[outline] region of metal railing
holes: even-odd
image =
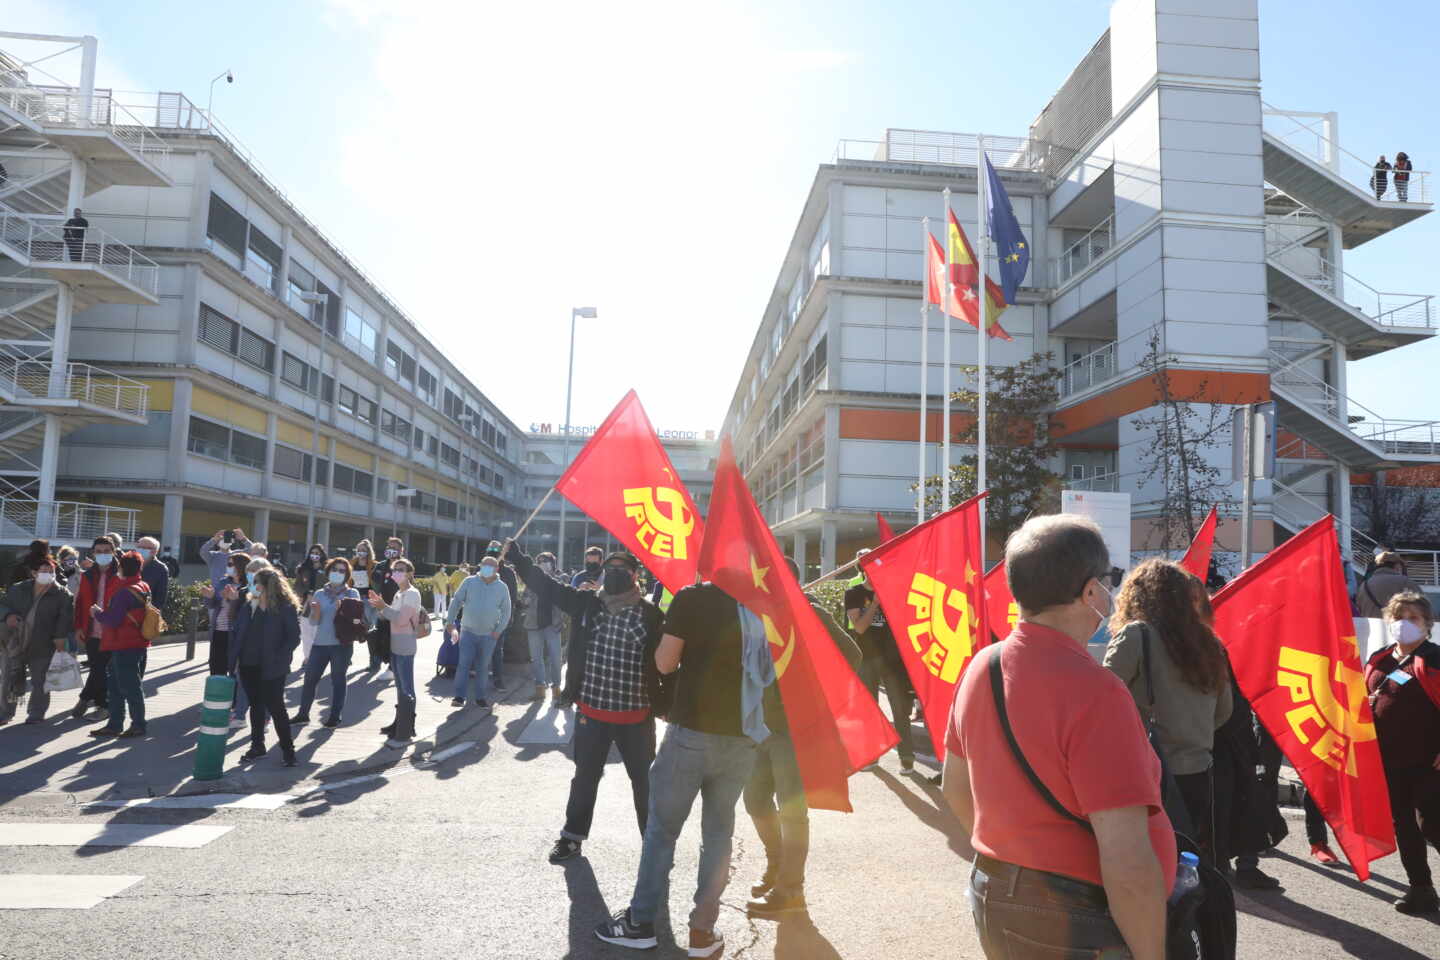
[[[21,543],[38,538],[50,539],[55,542],[88,542],[109,532],[118,532],[127,543],[133,541],[138,523],[138,509],[68,501],[42,501],[21,496],[0,496],[0,540]]]
[[[1377,446],[1388,455],[1402,456],[1440,456],[1440,421],[1399,420],[1383,417],[1358,402],[1343,395],[1332,385],[1319,376],[1300,369],[1291,359],[1271,349],[1271,379],[1274,384],[1292,389],[1301,401],[1362,440]]]
[[[0,205],[0,241],[17,250],[33,264],[54,263],[80,263],[93,265],[103,272],[153,296],[158,296],[159,265],[129,245],[117,240],[98,227],[69,228],[57,217],[21,214]]]
[[[0,348],[0,390],[17,399],[52,400],[69,400],[134,416],[145,416],[148,404],[148,386],[141,382],[83,363],[74,362],[58,365],[51,360],[28,358],[7,346]]]
[[[1373,323],[1384,326],[1432,329],[1437,325],[1432,295],[1380,291],[1346,271],[1338,270],[1323,250],[1308,246],[1298,239],[1288,240],[1282,235],[1273,234],[1267,222],[1267,258],[1357,310]]]
[[[849,161],[929,163],[978,167],[979,138],[977,134],[967,133],[892,128],[886,130],[884,140],[846,139],[839,140],[832,160],[837,164]],[[1044,173],[1049,161],[1050,145],[1032,139],[986,135],[985,141],[986,152],[995,168]]]
[[[114,100],[111,91],[96,89],[89,97],[89,110],[86,109],[86,95],[77,87],[15,84],[13,75],[10,86],[0,87],[0,103],[11,111],[27,117],[42,127],[95,128],[105,131],[150,165],[168,174],[172,149],[153,129],[145,124],[131,111]]]
[[[1114,216],[1112,214],[1080,238],[1069,245],[1055,261],[1056,278],[1055,283],[1057,287],[1062,285],[1075,275],[1099,259],[1115,246]]]
[[[1118,492],[1120,475],[1118,471],[1112,470],[1104,473],[1097,473],[1085,478],[1069,478],[1062,482],[1062,489],[1077,491],[1102,492]]]
[[[1141,372],[1149,352],[1152,338],[1156,341],[1156,363],[1163,367],[1174,360],[1168,350],[1165,333],[1165,325],[1161,323],[1141,330],[1117,341],[1107,343],[1093,351],[1061,366],[1062,376],[1057,388],[1061,397],[1066,397],[1117,378],[1123,373]]]
[[[1397,181],[1395,170],[1376,171],[1376,160],[1367,161],[1345,149],[1334,138],[1335,115],[1297,111],[1283,111],[1262,102],[1264,131],[1297,152],[1325,167],[1354,186],[1370,193],[1378,200],[1427,204],[1431,202],[1428,171],[1409,171],[1407,176]],[[1383,183],[1376,178],[1377,173],[1383,173],[1385,178]],[[1394,155],[1387,155],[1392,162]]]
[[[1117,343],[1111,342],[1094,351],[1069,362],[1062,367],[1062,379],[1059,386],[1061,396],[1067,396],[1113,378],[1117,373]]]

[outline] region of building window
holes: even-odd
[[[280,266],[282,255],[280,246],[251,224],[248,231],[248,251],[246,259],[247,266],[258,270],[265,276],[267,289],[274,291],[275,278]]]
[[[456,519],[458,512],[458,504],[454,501],[442,498],[438,498],[436,502],[436,513],[438,517],[446,519]]]
[[[438,380],[435,375],[422,366],[417,371],[417,386],[420,397],[425,400],[428,405],[435,406],[438,394]]]
[[[382,432],[387,434],[405,443],[409,442],[411,434],[410,424],[406,420],[387,410],[382,410],[380,414],[380,425]]]
[[[203,302],[200,307],[199,328],[199,340],[219,349],[267,372],[273,367],[275,347],[273,343],[245,328]]]
[[[336,463],[333,468],[334,480],[334,489],[367,497],[372,495],[374,483],[373,475],[342,464]]]
[[[375,362],[378,337],[377,330],[353,309],[346,308],[345,319],[345,340],[351,348],[372,362]]]
[[[243,257],[247,245],[246,240],[249,225],[244,216],[215,194],[211,192],[207,230],[207,235],[210,239],[221,243],[237,256]]]
[[[320,387],[321,378],[317,370],[292,354],[285,351],[282,355],[281,372],[280,376],[283,381],[313,396]],[[326,377],[331,382],[333,390],[333,378]]]
[[[359,396],[353,389],[341,385],[339,389],[338,407],[341,411],[350,415],[363,422],[374,425],[376,421],[376,404],[367,398]]]
[[[312,455],[292,448],[277,444],[274,457],[273,472],[276,476],[284,477],[304,482],[310,482],[313,459]],[[317,483],[325,484],[328,471],[328,461],[320,460],[320,474]]]
[[[443,463],[449,466],[458,468],[460,461],[460,454],[458,450],[445,443],[440,443],[440,457]]]
[[[459,422],[465,409],[463,402],[457,394],[447,388],[443,392],[443,413],[452,420]]]
[[[265,464],[266,440],[228,427],[197,418],[191,417],[188,443],[187,447],[190,452],[256,469],[263,469]]]
[[[438,437],[432,434],[427,437],[427,442],[426,451],[429,456],[434,457],[438,455]]]

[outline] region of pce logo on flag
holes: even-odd
[[[912,580],[907,601],[914,609],[918,622],[912,624],[907,631],[912,646],[927,669],[947,684],[954,684],[975,648],[977,622],[966,593],[926,574],[917,572]],[[947,607],[958,614],[957,625],[952,628],[946,611]]]
[[[1288,647],[1280,647],[1276,685],[1287,690],[1294,707],[1285,712],[1285,718],[1294,734],[1318,758],[1336,770],[1342,769],[1351,777],[1358,777],[1354,745],[1376,740],[1374,723],[1363,719],[1361,710],[1365,703],[1365,686],[1363,674],[1321,655]],[[1337,699],[1334,683],[1340,684],[1345,690],[1345,704]],[[1311,733],[1306,732],[1306,723],[1318,728]],[[1342,642],[1355,643],[1355,638],[1342,638]]]
[[[636,525],[638,538],[642,546],[656,557],[684,560],[688,558],[688,540],[695,527],[695,516],[687,509],[684,494],[672,488],[660,486],[623,489],[622,494],[626,514]]]

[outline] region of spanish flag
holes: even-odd
[[[948,235],[951,276],[962,311],[962,318],[979,329],[978,279],[980,272],[975,255],[966,235],[951,209],[948,213]],[[999,315],[1008,307],[1000,286],[986,275],[985,284],[988,301],[986,317],[989,335],[1006,341],[1013,340],[998,322]]]

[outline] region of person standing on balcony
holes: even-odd
[[[86,231],[89,225],[87,220],[83,217],[81,208],[74,208],[72,217],[64,222],[63,237],[71,261],[78,262],[84,260],[84,243]]]
[[[1408,202],[1408,187],[1412,169],[1412,165],[1407,153],[1402,151],[1398,153],[1393,168],[1393,176],[1398,202]]]
[[[92,703],[107,717],[109,704],[107,672],[110,654],[101,644],[102,633],[100,625],[91,614],[92,606],[105,604],[116,587],[116,578],[113,564],[115,551],[113,543],[105,536],[95,537],[92,546],[92,564],[80,578],[78,587],[75,591],[74,626],[77,646],[83,646],[86,651],[89,675],[71,716],[77,719],[85,716]]]
[[[1363,579],[1354,597],[1359,617],[1382,619],[1386,607],[1392,597],[1402,592],[1423,593],[1421,587],[1404,574],[1404,563],[1399,554],[1392,551],[1384,551],[1375,557],[1375,569]]]
[[[1374,166],[1374,170],[1369,184],[1375,192],[1376,200],[1382,200],[1388,188],[1389,174],[1393,166],[1387,161],[1385,156],[1381,155]]]

